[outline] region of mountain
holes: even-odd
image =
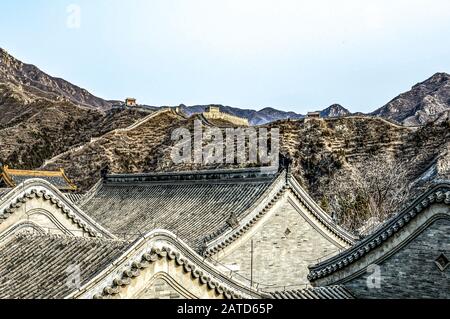
[[[98,181],[102,168],[107,167],[114,173],[125,173],[218,168],[231,168],[227,163],[204,166],[193,164],[174,164],[171,157],[175,145],[171,138],[174,130],[180,128],[189,128],[192,134],[194,119],[203,117],[195,116],[188,118],[173,110],[148,107],[136,108],[110,108],[110,104],[119,102],[105,101],[66,81],[49,76],[34,66],[21,63],[2,50],[0,65],[0,163],[23,169],[53,169],[64,168],[68,175],[75,180],[81,191],[85,191]],[[403,94],[373,114],[409,124],[415,122],[428,124],[415,128],[398,125],[374,116],[347,117],[351,113],[339,104],[334,104],[320,112],[324,121],[292,121],[288,119],[302,119],[304,115],[267,108],[258,111],[227,106],[219,106],[223,112],[246,118],[254,125],[280,128],[280,151],[292,159],[292,171],[311,195],[329,211],[327,203],[338,200],[344,207],[359,209],[361,204],[340,196],[337,188],[331,184],[335,175],[349,176],[361,166],[371,167],[370,158],[379,157],[385,162],[394,161],[405,167],[409,174],[407,184],[424,185],[438,179],[450,179],[450,132],[448,82],[449,75],[441,73],[413,87],[411,91]],[[188,115],[204,112],[206,105],[187,106],[181,105],[179,109]]]
[[[446,73],[437,73],[425,81],[415,85],[410,91],[401,94],[384,106],[372,113],[371,115],[384,117],[404,124],[410,126],[422,125],[446,115],[442,113],[450,111],[450,75]]]
[[[52,77],[33,65],[24,63],[13,57],[5,50],[0,48],[0,83],[6,84],[15,88],[17,92],[21,95],[24,102],[28,103],[38,98],[44,98],[53,101],[69,101],[77,105],[103,109],[109,109],[111,106],[111,102],[102,99],[93,95],[86,90],[70,83],[63,79]]]
[[[63,79],[50,76],[33,65],[24,63],[15,58],[0,48],[0,84],[5,84],[17,99],[21,99],[24,105],[28,104],[37,99],[45,99],[56,102],[68,101],[76,105],[104,110],[110,109],[115,102],[102,99],[93,95],[86,90],[70,83]],[[369,115],[377,116],[396,121],[408,126],[422,125],[434,120],[443,121],[447,118],[450,107],[450,75],[446,73],[437,73],[425,81],[413,86],[411,90],[398,96],[384,106]],[[284,119],[302,119],[305,115],[282,111],[272,108],[265,108],[261,110],[244,109],[227,106],[220,106],[223,112],[249,119],[250,125],[260,125]],[[330,117],[345,116],[352,114],[346,109],[337,103],[321,111],[322,117]],[[208,105],[201,105],[187,106],[181,105],[181,109],[188,115],[203,112]]]
[[[351,115],[351,113],[349,110],[338,104],[333,104],[321,112],[321,117],[325,118],[332,117],[339,117]]]
[[[20,61],[12,56],[6,51],[0,48],[0,83],[6,85],[12,93],[15,98],[22,100],[23,106],[37,99],[45,99],[56,102],[63,102],[67,101],[76,105],[106,110],[110,109],[115,104],[120,104],[120,101],[106,100],[102,99],[91,94],[86,90],[68,82],[66,80],[50,76],[32,64],[27,64]],[[220,105],[222,111],[234,115],[248,119],[251,125],[261,125],[279,120],[290,119],[299,119],[304,118],[304,115],[293,112],[287,112],[271,108],[265,108],[258,111],[250,109],[244,109],[228,106],[224,106]],[[338,104],[334,104],[321,112],[322,117],[332,117],[350,115],[349,111]],[[188,115],[204,112],[208,105],[201,105],[187,106],[181,105],[181,109]],[[158,107],[152,107],[153,111]]]

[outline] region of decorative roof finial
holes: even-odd
[[[239,226],[239,222],[235,213],[236,212],[232,212],[230,216],[227,221],[227,224],[232,228],[237,228],[235,227]]]
[[[100,172],[102,180],[103,179],[105,179],[109,173],[110,172],[109,165],[107,165],[103,167]]]

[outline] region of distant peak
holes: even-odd
[[[7,52],[7,51],[0,47],[0,57],[4,58],[4,57],[9,59],[13,57]],[[2,62],[1,60],[0,62]]]
[[[260,112],[271,111],[279,111],[277,109],[270,107],[266,107],[262,109],[261,108]]]
[[[329,109],[336,108],[345,109],[342,105],[335,103],[337,104],[332,104],[332,105],[327,108]]]
[[[443,72],[440,72],[436,73],[432,76],[426,80],[417,84],[412,88],[415,88],[422,85],[439,85],[444,83],[448,81],[450,81],[450,74]]]
[[[444,112],[449,109],[450,105],[449,93],[450,91],[450,74],[443,72],[437,72],[429,78],[413,86],[411,90],[403,93],[396,97],[384,106],[372,113],[373,115],[382,116],[410,126],[422,125],[435,120]]]
[[[9,58],[10,59],[18,60],[16,58],[11,55],[8,51],[0,47],[0,56],[5,56]]]
[[[321,116],[324,117],[336,117],[345,116],[351,114],[351,112],[340,104],[334,104],[330,106],[322,111],[321,112]]]
[[[450,78],[450,74],[443,72],[437,72],[439,73],[435,73],[430,79],[435,78],[448,78],[446,79]]]
[[[30,64],[24,63],[10,54],[4,49],[0,47],[0,82],[10,84],[17,86],[21,86],[23,93],[30,99],[44,98],[50,100],[56,101],[69,100],[75,104],[94,108],[109,109],[112,105],[108,102],[91,94],[86,90],[81,88],[61,78],[54,77],[44,72],[34,65]]]

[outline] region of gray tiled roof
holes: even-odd
[[[106,181],[97,191],[94,196],[83,205],[82,209],[98,222],[118,237],[127,238],[136,238],[145,233],[154,229],[165,229],[173,232],[192,247],[199,250],[205,236],[222,231],[228,228],[227,221],[233,213],[238,218],[259,199],[272,183],[275,177],[248,176],[240,179],[238,175],[225,177],[220,174],[204,175],[177,175],[171,174],[170,176],[154,175],[145,175],[145,182],[136,181],[136,175],[130,175],[128,182],[126,176],[112,177]]]
[[[326,287],[320,287],[303,289],[299,290],[279,291],[270,293],[269,296],[274,299],[355,299],[352,295],[348,290],[341,286],[330,286]]]
[[[18,185],[27,180],[30,179],[36,178],[43,179],[55,186],[56,188],[63,189],[68,189],[71,187],[64,178],[63,176],[41,176],[29,175],[31,176],[23,175],[11,175],[13,174],[9,175],[13,178],[15,184]]]
[[[65,197],[69,199],[72,203],[77,204],[84,198],[84,195],[82,194],[64,193]]]
[[[71,265],[79,265],[81,280],[80,284],[84,284],[121,254],[130,245],[125,241],[110,241],[95,239],[86,239],[78,237],[63,237],[43,235],[20,234],[0,246],[0,299],[20,299],[63,298],[76,289],[67,285],[69,273],[67,272]]]

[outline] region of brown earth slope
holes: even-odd
[[[100,179],[100,174],[102,169],[107,167],[109,172],[120,173],[130,173],[154,171],[158,169],[159,162],[163,160],[161,154],[166,148],[170,147],[170,132],[175,128],[186,125],[185,118],[170,111],[157,112],[154,117],[149,119],[144,123],[132,129],[120,129],[109,132],[99,138],[80,147],[75,148],[54,161],[45,166],[45,169],[56,169],[62,167],[66,170],[67,174],[76,181],[81,190],[85,191]]]
[[[62,79],[50,76],[32,64],[27,64],[20,61],[9,54],[4,49],[0,48],[0,83],[9,84],[13,86],[29,101],[40,98],[43,98],[58,102],[69,101],[74,104],[79,105],[102,109],[108,109],[112,107],[111,102],[104,100],[93,95],[87,91]]]
[[[0,84],[0,163],[7,164],[17,168],[36,168],[42,165],[45,161],[69,149],[74,146],[86,143],[92,138],[102,135],[111,130],[129,126],[137,120],[149,114],[138,110],[114,110],[103,112],[89,108],[76,106],[70,102],[54,102],[44,99],[38,99],[25,103],[19,94],[8,86]]]
[[[411,182],[420,177],[448,148],[450,140],[450,131],[449,122],[428,125],[418,129],[413,129],[396,125],[379,118],[357,117],[348,117],[306,122],[302,121],[280,121],[270,124],[268,128],[278,127],[281,133],[281,152],[293,159],[294,172],[308,190],[319,200],[323,195],[323,191],[336,172],[342,170],[351,170],[357,163],[362,163],[375,156],[402,163],[409,168]],[[189,128],[192,132],[194,118],[186,119],[172,112],[165,112],[129,131],[108,133],[93,143],[88,143],[82,148],[68,154],[54,162],[49,168],[64,167],[85,189],[96,182],[101,168],[108,165],[111,171],[117,173],[174,170],[203,169],[231,167],[226,164],[215,164],[207,166],[187,164],[174,165],[170,157],[170,153],[175,142],[171,140],[171,133],[173,129],[181,127]]]

